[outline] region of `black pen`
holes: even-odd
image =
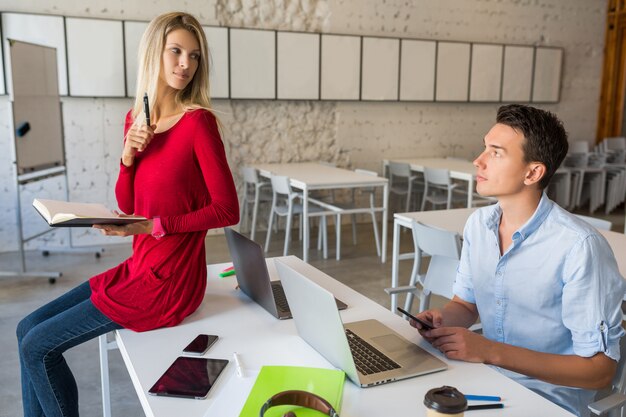
[[[144,103],[144,111],[146,119],[146,123],[148,127],[149,126],[151,125],[150,118],[150,113],[148,97],[147,93],[144,93],[143,101]]]
[[[495,409],[499,409],[504,407],[503,403],[498,403],[496,404],[490,404],[474,405],[470,405],[468,406],[467,411],[476,410]]]

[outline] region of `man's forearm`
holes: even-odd
[[[497,366],[555,384],[590,389],[600,389],[605,387],[611,382],[616,369],[616,362],[602,353],[598,353],[592,357],[587,358],[574,355],[561,355],[538,352],[506,344],[491,341],[492,345],[487,356],[485,363]]]
[[[455,296],[441,311],[442,327],[426,333],[426,337],[432,338],[431,343],[446,354],[448,358],[476,362],[481,362],[497,366],[555,384],[590,389],[601,389],[610,383],[615,372],[616,362],[602,353],[597,354],[589,358],[573,355],[564,355],[544,353],[493,341],[466,329],[478,320],[478,311],[475,304],[469,303]]]
[[[463,304],[466,304],[460,300],[455,296],[455,298],[444,306],[441,312],[443,320],[443,326],[448,327],[463,327],[467,328],[474,324],[478,318],[477,312],[473,309]]]

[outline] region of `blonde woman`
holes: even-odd
[[[206,285],[205,251],[204,240],[207,230],[237,223],[239,211],[236,192],[215,117],[210,110],[208,75],[208,48],[204,32],[195,18],[185,13],[167,13],[156,18],[150,23],[140,43],[138,79],[135,104],[126,117],[124,143],[116,192],[119,207],[124,212],[145,216],[149,220],[124,226],[94,226],[106,235],[133,236],[133,252],[131,257],[116,267],[98,275],[29,315],[20,322],[17,329],[22,374],[22,391],[25,417],[37,416],[58,417],[78,416],[78,394],[74,378],[63,357],[63,351],[112,330],[123,328],[140,331],[176,325],[197,309],[203,298]],[[152,124],[148,127],[142,104],[145,91],[151,105]]]

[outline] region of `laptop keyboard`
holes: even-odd
[[[345,329],[346,334],[356,367],[359,372],[364,375],[368,375],[400,368],[398,364],[376,349],[349,329]]]
[[[278,284],[272,284],[271,286],[275,302],[279,310],[285,312],[289,312],[290,310],[282,285]]]

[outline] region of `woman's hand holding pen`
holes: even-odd
[[[153,227],[153,220],[147,220],[145,221],[137,222],[124,225],[93,225],[92,227],[100,230],[103,235],[112,236],[121,236],[123,237],[141,234],[151,234]]]
[[[156,125],[149,126],[144,124],[138,127],[134,126],[130,128],[127,134],[122,155],[122,163],[129,168],[134,162],[136,152],[140,152],[145,150],[153,138]]]

